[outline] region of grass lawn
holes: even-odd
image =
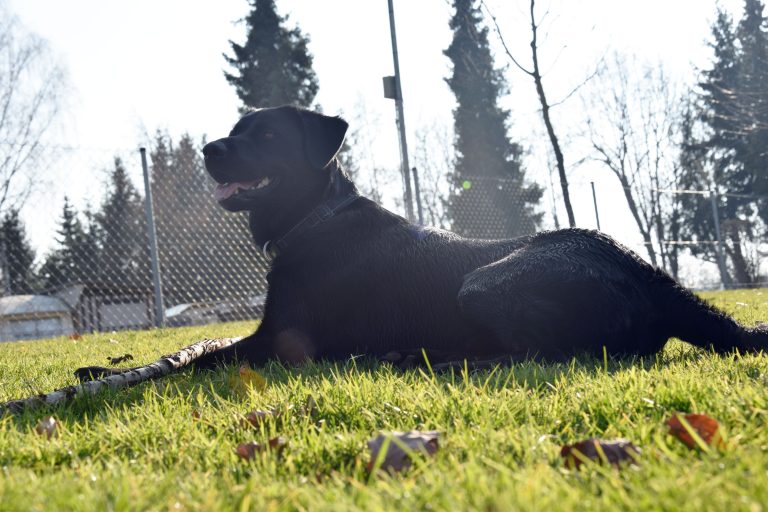
[[[768,501],[768,356],[718,357],[674,341],[657,359],[642,361],[576,360],[569,364],[522,364],[492,372],[433,376],[427,371],[400,372],[365,361],[287,369],[274,365],[259,370],[269,384],[264,391],[238,392],[232,385],[235,367],[197,376],[188,371],[125,390],[82,399],[70,405],[0,418],[0,510],[529,510],[766,510]],[[24,397],[75,383],[71,371],[80,366],[106,364],[106,357],[132,353],[136,364],[144,364],[201,338],[246,335],[254,325],[237,323],[202,327],[89,335],[78,340],[60,339],[0,344],[0,401]],[[440,430],[440,449],[433,458],[419,459],[410,471],[393,476],[367,473],[367,440],[384,430]],[[629,439],[642,449],[639,466],[617,469],[595,465],[574,472],[565,468],[559,454],[561,445],[590,437]],[[706,413],[718,419],[728,438],[724,451],[695,452],[668,435],[664,422],[674,411]],[[768,320],[768,290],[713,293],[706,296],[747,324]],[[247,462],[235,456],[236,445],[249,441],[264,441],[281,434],[289,444],[279,457],[268,451]],[[239,417],[251,410],[275,407],[283,413],[256,428],[240,426]],[[49,440],[33,432],[38,420],[52,413],[61,424],[59,436]],[[317,403],[315,414],[307,414],[303,407],[310,394]]]

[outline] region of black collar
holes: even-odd
[[[284,235],[276,240],[268,240],[262,246],[262,253],[267,260],[273,259],[279,254],[295,239],[312,228],[331,218],[338,212],[360,197],[353,184],[343,177],[339,168],[334,166],[331,172],[330,181],[324,195],[325,199],[307,215],[295,225]]]

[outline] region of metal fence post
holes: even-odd
[[[10,269],[10,264],[7,247],[7,243],[4,236],[0,238],[0,285],[2,289],[0,296],[12,295]]]
[[[595,188],[594,181],[590,181],[591,185],[593,199],[594,209],[598,231],[602,230],[601,229],[599,215],[597,202],[596,197],[596,193]]]
[[[724,257],[723,244],[721,234],[719,219],[719,214],[717,204],[717,194],[714,190],[710,190],[710,199],[717,243],[716,248],[718,264],[721,276],[721,289],[727,288],[730,284],[730,278],[728,275]]]
[[[140,151],[143,172],[145,193],[145,209],[147,221],[147,229],[150,247],[150,251],[152,278],[154,283],[155,321],[156,327],[162,327],[165,323],[165,313],[161,282],[156,232],[154,221],[154,217],[151,187],[146,155],[146,149],[142,147]]]

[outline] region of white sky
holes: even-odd
[[[222,75],[229,39],[244,41],[244,25],[236,23],[249,10],[246,0],[201,1],[197,0],[6,0],[26,27],[47,40],[68,69],[72,89],[71,102],[57,143],[75,148],[80,160],[91,164],[73,169],[51,169],[57,194],[47,200],[45,208],[26,208],[30,234],[36,246],[46,246],[59,212],[62,190],[78,201],[97,201],[102,189],[103,171],[115,153],[121,153],[139,179],[138,153],[130,153],[158,128],[167,129],[175,139],[183,132],[212,139],[225,135],[236,120],[238,99]],[[541,0],[540,14],[549,9],[543,28],[542,63],[548,95],[554,103],[591,72],[599,58],[614,49],[633,53],[650,60],[661,60],[669,70],[687,82],[694,80],[693,66],[707,66],[710,52],[706,45],[716,6],[715,0]],[[278,10],[312,39],[309,46],[321,87],[317,99],[327,113],[355,116],[356,105],[363,104],[374,132],[376,164],[397,168],[398,154],[393,102],[382,97],[381,77],[393,73],[386,0],[277,0]],[[451,125],[454,99],[443,79],[449,75],[449,60],[441,53],[450,44],[450,3],[445,0],[395,0],[395,6],[409,144],[414,145],[413,131],[426,125]],[[581,167],[572,174],[577,222],[581,227],[595,227],[590,195],[586,193],[590,179],[597,183],[603,229],[631,246],[640,239],[621,201],[614,200],[618,193],[612,177],[597,168]],[[503,104],[512,110],[512,135],[534,151],[526,163],[530,176],[546,186],[545,158],[538,157],[543,133],[533,83],[512,65],[505,74],[512,89]],[[528,2],[520,0],[488,0],[513,52],[528,63]],[[567,105],[554,114],[564,140],[574,119],[567,113],[580,105]],[[720,0],[720,4],[739,17],[742,0]],[[507,62],[503,54],[496,52],[499,67]]]

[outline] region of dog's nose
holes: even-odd
[[[205,158],[220,158],[227,154],[227,147],[222,141],[218,140],[209,143],[204,146],[202,150]]]

